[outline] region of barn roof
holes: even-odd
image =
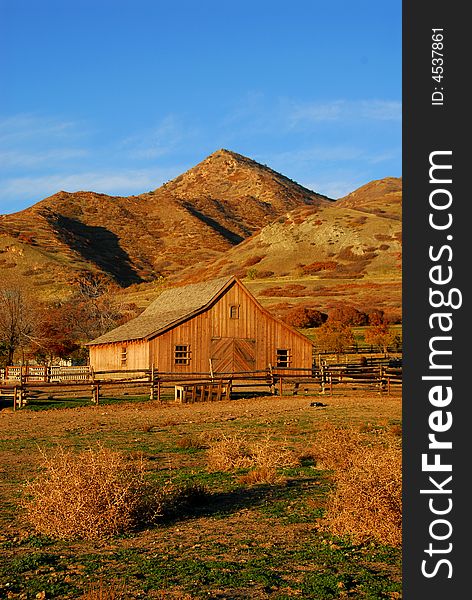
[[[101,336],[91,341],[86,345],[92,345],[125,341],[146,339],[158,334],[206,308],[232,283],[236,280],[232,275],[200,283],[187,285],[166,290],[137,317]]]

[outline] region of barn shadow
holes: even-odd
[[[124,286],[143,282],[143,280],[134,268],[128,254],[120,245],[120,241],[117,235],[104,227],[88,225],[78,220],[62,215],[55,215],[54,219],[58,237],[74,251],[78,253],[85,260],[94,264],[100,269],[112,275],[115,280]]]

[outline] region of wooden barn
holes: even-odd
[[[160,372],[183,373],[234,373],[268,369],[269,364],[275,369],[289,369],[293,374],[296,369],[310,369],[312,365],[312,342],[306,337],[274,317],[262,307],[239,280],[234,277],[224,277],[205,282],[166,290],[139,316],[89,343],[90,363],[95,371],[146,369],[153,367]]]

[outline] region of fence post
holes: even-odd
[[[320,361],[320,384],[321,392],[323,395],[325,391],[324,386],[324,366]]]
[[[213,359],[209,358],[209,363],[210,377],[213,382],[214,376],[213,367],[212,360]]]
[[[269,371],[270,379],[270,391],[272,395],[275,395],[275,383],[272,365],[269,363],[268,367]]]
[[[283,381],[282,376],[280,376],[279,383],[279,395],[282,396],[283,394]]]
[[[20,385],[20,387],[18,389],[17,401],[19,408],[22,408],[25,403],[24,392],[23,385]]]
[[[93,403],[98,406],[99,405],[100,387],[99,383],[94,383],[92,386],[92,403]]]

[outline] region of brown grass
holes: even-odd
[[[125,596],[125,588],[122,583],[112,582],[109,584],[104,584],[102,579],[97,583],[91,583],[79,600],[122,600]]]
[[[209,471],[223,471],[228,472],[248,468],[253,470],[241,479],[245,483],[273,482],[277,478],[276,469],[295,466],[299,464],[299,460],[293,451],[288,448],[284,443],[272,441],[268,436],[261,440],[249,441],[241,436],[233,435],[231,436],[224,436],[220,439],[211,443],[207,453],[207,463]]]
[[[327,422],[317,433],[315,445],[313,452],[318,467],[326,470],[341,471],[351,466],[352,462],[352,454],[359,446],[362,440],[362,436],[359,431],[351,428],[335,426],[334,424]]]
[[[251,257],[250,257],[245,261],[243,262],[241,266],[244,267],[250,267],[255,265],[262,261],[265,257],[267,255],[256,255]],[[219,264],[222,264],[223,260],[222,262],[220,259]]]
[[[178,439],[176,444],[178,448],[185,449],[203,449],[207,447],[206,443],[202,437],[194,435],[187,435]]]
[[[402,538],[402,499],[401,446],[397,428],[370,428],[362,427],[363,432],[349,428],[342,428],[329,424],[322,429],[317,437],[315,454],[320,466],[334,471],[335,487],[328,498],[326,514],[323,527],[337,535],[349,535],[358,543],[371,540],[394,546],[400,546]]]
[[[50,456],[42,452],[42,471],[38,477],[26,484],[22,504],[27,520],[40,533],[59,539],[98,539],[131,531],[141,524],[153,522],[163,513],[164,500],[170,491],[164,487],[158,488],[145,481],[143,460],[130,461],[126,454],[107,449],[99,445],[97,449],[90,449],[76,454],[60,447]]]
[[[247,485],[270,484],[278,482],[279,483],[284,479],[278,475],[275,468],[266,466],[253,468],[247,473],[239,477],[238,480],[241,484]]]
[[[264,289],[260,292],[260,296],[267,297],[301,297],[307,295],[307,290],[306,286],[299,284],[291,284],[284,286],[276,286]]]

